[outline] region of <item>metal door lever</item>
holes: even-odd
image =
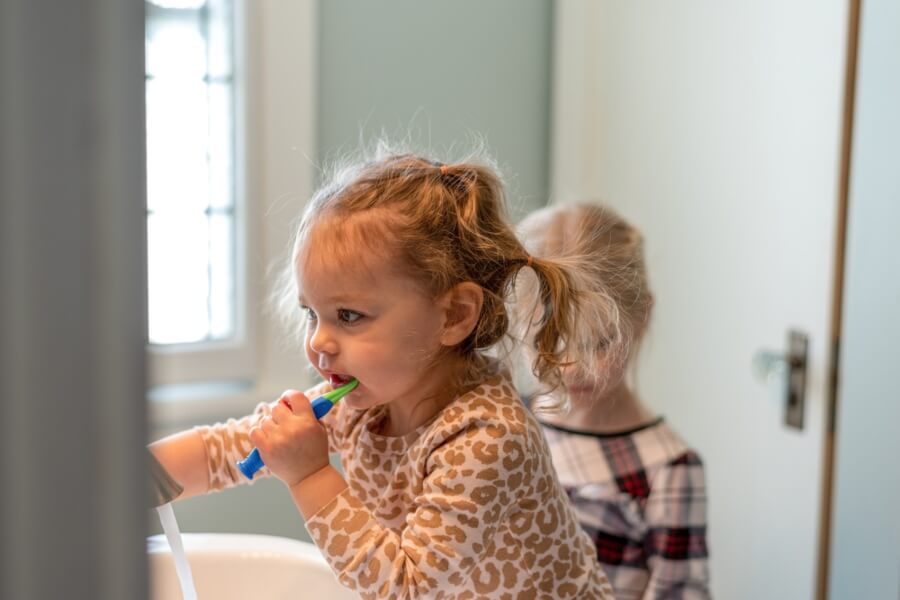
[[[808,336],[798,331],[790,330],[788,334],[788,349],[786,355],[766,350],[757,352],[753,359],[753,368],[758,378],[768,383],[775,381],[783,382],[785,402],[785,425],[802,430],[804,422],[805,393],[807,374],[808,352]]]

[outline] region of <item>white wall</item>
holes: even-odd
[[[611,204],[645,233],[650,283],[656,302],[639,369],[639,393],[697,448],[707,465],[712,589],[719,598],[811,598],[815,580],[826,388],[828,380],[829,326],[846,32],[846,4],[843,0],[813,1],[752,0],[667,2],[571,1],[557,3],[552,195],[555,202],[599,200]],[[805,429],[796,432],[783,427],[783,402],[752,377],[751,360],[757,350],[783,351],[790,326],[810,334],[810,362]]]
[[[833,600],[900,597],[900,456],[900,380],[897,376],[897,360],[900,338],[900,184],[900,4],[891,0],[865,0],[862,4],[848,224],[845,287],[836,438],[835,495],[829,597]]]

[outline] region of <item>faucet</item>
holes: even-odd
[[[170,475],[152,452],[151,453],[148,448],[147,453],[149,456],[149,469],[152,477],[151,506],[157,507],[170,502],[179,496],[183,492],[183,487]]]

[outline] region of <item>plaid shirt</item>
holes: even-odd
[[[576,431],[544,423],[544,429],[560,481],[568,493],[579,520],[596,545],[598,558],[620,600],[692,600],[709,598],[706,532],[706,493],[704,473],[700,459],[661,419],[631,431],[614,434],[596,434]]]

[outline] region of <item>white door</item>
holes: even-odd
[[[845,1],[714,0],[682,2],[559,2],[557,6],[553,202],[600,198],[644,230],[650,279],[656,302],[639,370],[639,393],[699,450],[707,468],[712,588],[715,598],[808,600],[815,593],[825,429],[835,234],[838,197],[847,15]],[[755,379],[750,362],[759,350],[785,351],[789,328],[809,335],[809,374],[803,430],[784,425],[784,404],[776,386]]]

